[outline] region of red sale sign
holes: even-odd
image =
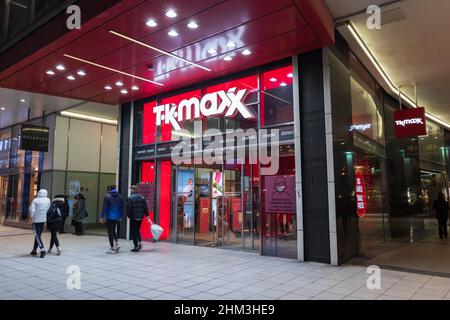
[[[366,188],[363,175],[360,171],[356,171],[355,173],[356,189],[356,196],[357,212],[358,216],[362,218],[363,217],[365,216],[367,207]]]
[[[397,138],[409,137],[425,135],[427,134],[426,119],[425,112],[425,108],[413,108],[411,109],[407,109],[399,110],[394,112],[394,124],[395,134]]]

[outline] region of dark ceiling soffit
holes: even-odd
[[[82,22],[83,24],[105,11],[114,5],[120,2],[120,0],[104,0],[100,1],[84,0],[67,0],[56,9],[49,15],[29,28],[24,30],[24,34],[20,34],[8,44],[10,47],[0,51],[0,72],[1,72],[42,48],[68,33],[69,30],[60,26],[64,25],[67,18],[66,9],[69,5],[74,4],[80,6],[82,14]]]

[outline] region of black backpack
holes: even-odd
[[[47,213],[47,223],[53,223],[58,222],[62,220],[62,214],[60,209],[56,205],[52,204]]]

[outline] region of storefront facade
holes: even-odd
[[[397,99],[387,94],[347,47],[344,40],[338,36],[335,46],[302,54],[286,60],[258,67],[156,96],[122,105],[121,118],[121,166],[120,185],[123,190],[136,183],[149,201],[152,218],[164,228],[163,240],[186,244],[257,252],[264,255],[339,264],[359,255],[376,257],[384,243],[422,238],[432,218],[432,203],[440,191],[448,192],[448,130],[431,121],[427,121],[427,136],[399,138],[394,133],[394,113],[401,108]],[[170,153],[187,135],[193,138],[199,135],[205,138],[210,128],[222,131],[240,129],[257,131],[278,129],[280,134],[278,171],[270,175],[261,174],[261,163],[251,164],[228,161],[213,164],[202,161],[186,165],[174,163]],[[250,89],[242,103],[254,115],[249,119],[240,114],[232,119],[224,114],[199,117],[201,132],[195,131],[193,110],[190,119],[178,121],[178,128],[158,118],[170,109],[194,98],[200,101],[206,95],[231,88]],[[269,199],[281,184],[288,195],[285,200],[293,205],[274,208]],[[198,152],[204,152],[212,138],[200,142]],[[146,239],[152,239],[145,224],[142,229]]]
[[[294,143],[293,70],[291,60],[272,65],[256,68],[180,90],[134,103],[134,130],[135,144],[133,154],[133,183],[138,185],[148,196],[151,214],[165,230],[162,239],[187,244],[219,247],[260,252],[267,255],[297,258],[297,219],[295,205],[295,147]],[[232,88],[236,88],[235,92],[246,90],[243,103],[253,116],[246,118],[240,114],[230,118],[223,114],[198,120],[203,138],[199,152],[204,154],[212,137],[207,138],[207,130],[216,130],[224,133],[237,130],[249,135],[246,150],[250,150],[251,138],[257,138],[259,133],[276,129],[280,130],[280,169],[271,176],[262,176],[259,162],[250,163],[249,154],[245,155],[245,161],[238,163],[237,158],[212,163],[204,159],[190,164],[175,164],[171,158],[171,152],[182,136],[170,123],[157,126],[155,109],[161,105],[178,105],[182,102],[194,98],[200,98],[219,91],[228,92]],[[278,212],[267,207],[271,202],[265,199],[274,192],[274,185],[277,179],[286,185],[290,207]],[[194,137],[196,133],[193,121],[186,120],[179,125]],[[145,237],[150,237],[147,231]],[[144,225],[143,230],[149,229]]]

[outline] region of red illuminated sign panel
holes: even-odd
[[[364,217],[366,213],[367,207],[366,188],[363,175],[360,171],[356,171],[355,173],[356,191],[357,213],[360,218]]]
[[[427,133],[425,111],[425,108],[414,108],[412,109],[406,109],[395,111],[394,116],[394,124],[395,134],[397,138],[401,138],[408,137],[426,135]]]

